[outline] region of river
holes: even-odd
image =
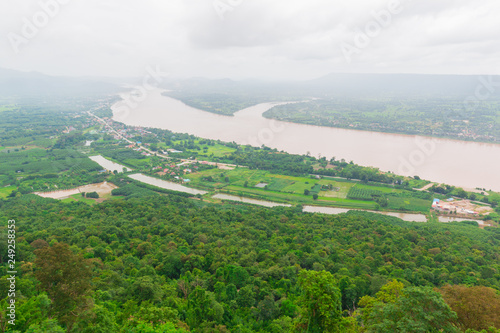
[[[427,222],[427,218],[425,215],[421,214],[400,213],[396,212],[387,212],[364,210],[360,210],[358,211],[363,211],[392,216],[399,218],[405,221],[414,222]],[[338,214],[345,213],[353,209],[340,208],[332,207],[308,206],[304,206],[303,209],[304,212],[314,213],[331,214],[335,215]],[[353,210],[357,210],[359,209],[355,209]]]
[[[128,172],[133,170],[124,166],[109,160],[100,155],[99,155],[88,157],[92,160],[108,171],[115,172],[113,171],[122,172],[124,170]]]
[[[182,192],[194,195],[199,195],[197,194],[203,195],[207,193],[206,191],[197,190],[192,188],[187,187],[176,183],[148,176],[141,174],[134,174],[129,176],[129,178],[151,185],[161,188],[175,191]]]
[[[212,197],[214,198],[223,200],[227,200],[246,203],[260,206],[269,207],[292,207],[292,205],[288,204],[284,204],[273,202],[254,199],[247,198],[245,197],[241,197],[232,195],[222,194],[217,194]]]
[[[176,99],[161,95],[162,89],[149,90],[141,104],[124,107],[124,102],[119,102],[112,106],[114,119],[128,125],[160,128],[182,133],[187,133],[201,137],[257,146],[263,145],[296,154],[304,154],[309,153],[314,156],[334,157],[366,166],[378,167],[383,171],[389,171],[408,176],[416,175],[431,181],[469,188],[479,187],[488,190],[500,191],[500,145],[416,136],[333,128],[278,121],[264,118],[262,114],[278,103],[264,103],[236,112],[234,116],[224,116],[207,112],[188,106]]]

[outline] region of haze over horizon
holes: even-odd
[[[0,11],[4,14],[0,24],[0,67],[24,71],[35,71],[54,76],[139,77],[144,75],[147,67],[160,68],[163,73],[182,78],[194,77],[243,79],[300,80],[314,79],[330,73],[389,73],[489,75],[500,74],[499,20],[494,16],[500,8],[500,3],[488,0],[474,2],[466,1],[415,2],[411,1],[359,1],[347,3],[317,0],[307,2],[278,0],[271,3],[260,0],[194,0],[188,4],[179,0],[168,1],[148,0],[143,2],[110,0],[106,1],[49,0],[16,2],[12,0],[0,3]]]

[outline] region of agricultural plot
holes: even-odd
[[[226,181],[226,177],[228,178],[231,185],[241,186],[243,187],[246,183],[248,187],[253,187],[260,183],[265,183],[272,185],[273,181],[275,180],[274,176],[265,171],[257,170],[251,170],[247,168],[236,168],[232,170],[213,169],[191,174],[190,177],[194,183],[197,180],[202,180],[211,177],[212,181],[216,183],[219,182],[228,185]]]
[[[81,194],[76,194],[64,199],[61,200],[61,201],[66,203],[75,202],[81,202],[85,203],[89,205],[94,205],[98,203],[99,202],[94,199],[86,198],[81,196]]]
[[[337,190],[330,190],[322,191],[320,195],[325,197],[332,198],[346,199],[349,191],[355,184],[354,183],[344,182],[333,182],[329,181],[329,185],[330,184]]]
[[[215,144],[214,146],[210,146],[206,145],[202,146],[202,150],[199,153],[200,156],[203,156],[224,157],[232,153],[237,150],[236,149],[224,146],[225,145]]]
[[[389,204],[387,208],[394,210],[403,210],[420,212],[424,213],[428,213],[432,203],[428,200],[421,199],[417,198],[406,198],[389,196],[388,199]]]
[[[142,167],[146,167],[150,165],[150,160],[146,158],[147,159],[139,159],[141,160],[133,159],[126,159],[119,162],[129,166],[130,166],[136,169],[140,169]]]
[[[293,180],[293,184],[282,189],[282,192],[299,194],[303,194],[306,189],[312,194],[319,194],[322,186],[323,185],[327,186],[332,183],[331,181],[323,180],[312,179],[303,177],[287,177],[292,180]],[[332,187],[336,187],[334,184]]]
[[[237,195],[271,201],[329,206],[375,210],[378,204],[373,200],[373,196],[385,196],[389,198],[389,204],[387,208],[395,210],[404,209],[409,211],[428,212],[430,204],[428,200],[413,198],[404,198],[392,197],[391,194],[397,194],[405,191],[389,187],[368,185],[350,181],[343,181],[329,178],[315,179],[272,174],[266,171],[242,168],[231,170],[212,169],[190,174],[191,184],[196,187],[201,187],[207,190],[218,190]],[[258,188],[254,186],[261,183],[267,183],[266,188]],[[312,194],[318,194],[318,200],[313,200]],[[309,196],[304,195],[305,190],[309,190]]]
[[[347,195],[347,198],[351,199],[362,200],[366,200],[368,201],[373,200],[374,195],[375,196],[379,196],[383,194],[381,191],[369,188],[361,188],[357,186],[353,186],[349,191]]]
[[[260,199],[269,201],[284,202],[306,203],[310,204],[314,202],[311,196],[307,196],[295,194],[284,193],[265,190],[264,189],[248,188],[230,185],[223,189],[229,191],[233,194],[246,196]]]
[[[321,185],[320,184],[316,184],[311,188],[310,193],[313,194],[319,194],[319,193],[321,189]]]
[[[393,187],[383,186],[368,185],[364,184],[358,183],[354,186],[358,189],[376,190],[385,194],[395,193],[399,193],[403,191],[403,190],[392,188]]]
[[[26,174],[41,173],[57,173],[68,170],[83,171],[96,171],[101,169],[99,165],[89,159],[84,155],[74,150],[52,150],[50,153],[43,149],[31,149],[25,150],[14,151],[10,153],[5,153],[5,150],[1,152],[2,156],[2,163],[0,166],[0,173],[8,174],[13,172]]]
[[[6,186],[8,187],[4,187],[0,188],[0,198],[5,198],[9,196],[12,192],[13,191],[17,189],[15,186]]]
[[[1,105],[0,108],[0,112],[7,111],[12,111],[17,110],[20,108],[14,105]]]
[[[338,207],[353,208],[375,210],[376,206],[375,202],[356,200],[325,197],[320,197],[315,203],[322,206],[331,206]]]
[[[289,186],[293,185],[295,183],[293,180],[279,177],[275,178],[274,178],[272,182],[268,185],[268,190],[275,191],[281,191],[288,187]]]
[[[40,138],[29,143],[30,146],[45,148],[47,148],[47,149],[51,147],[55,144],[57,140],[56,139]]]

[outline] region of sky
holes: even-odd
[[[0,67],[26,71],[36,71],[51,75],[76,76],[141,77],[152,67],[173,77],[289,79],[299,80],[316,78],[334,72],[350,73],[491,74],[500,74],[500,0],[358,0],[348,1],[326,0],[60,0],[1,0],[0,5]]]

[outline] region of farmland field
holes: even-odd
[[[203,145],[202,146],[202,151],[200,151],[199,155],[201,156],[205,156],[209,157],[210,156],[219,157],[223,157],[228,155],[234,152],[236,150],[233,148],[218,144],[213,145],[215,146]]]
[[[17,106],[13,105],[1,105],[0,108],[0,112],[6,111],[10,111],[17,110],[18,108]]]
[[[388,197],[389,203],[388,208],[395,210],[401,210],[416,211],[426,213],[428,213],[431,206],[431,202],[427,200],[416,198],[407,198],[393,197]]]
[[[369,188],[361,188],[356,185],[351,188],[348,193],[347,197],[351,199],[366,200],[373,200],[374,195],[375,196],[379,196],[383,193],[377,189]]]
[[[4,187],[0,188],[0,198],[5,198],[9,195],[12,194],[10,193],[18,188],[14,186],[6,186],[8,187]]]
[[[325,178],[321,179],[289,176],[273,174],[267,171],[253,170],[246,168],[237,168],[230,170],[212,169],[190,174],[191,185],[211,191],[219,191],[271,201],[353,208],[368,209],[377,209],[378,205],[373,199],[372,195],[381,196],[389,196],[388,209],[395,210],[404,209],[409,211],[428,212],[431,201],[409,197],[407,198],[392,197],[391,194],[399,194],[406,191],[381,185],[377,186],[365,184],[349,180],[343,181],[339,179]],[[261,183],[267,183],[266,188],[256,188],[255,186]],[[318,194],[318,200],[313,200],[312,194]],[[309,195],[304,195],[306,190],[309,191]]]

